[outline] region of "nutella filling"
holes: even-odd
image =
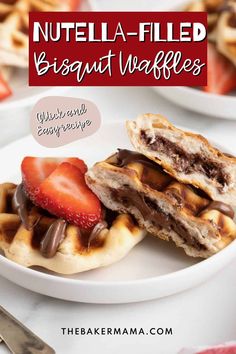
[[[101,221],[95,225],[88,238],[88,247],[90,247],[91,243],[98,237],[100,233],[108,227],[108,223],[105,221]]]
[[[67,225],[65,220],[59,219],[52,223],[50,227],[49,227],[40,244],[40,251],[42,255],[46,258],[52,258],[56,253],[61,242],[64,240],[66,227]]]
[[[233,28],[236,28],[236,13],[232,13],[229,18],[228,23],[229,26]]]
[[[65,220],[61,219],[54,220],[50,226],[40,225],[39,220],[40,222],[41,217],[45,216],[53,218],[46,210],[40,209],[40,213],[44,214],[35,219],[33,223],[30,219],[30,211],[34,206],[34,205],[27,196],[22,183],[17,186],[10,204],[13,211],[18,214],[25,228],[29,231],[33,230],[34,234],[32,241],[32,247],[39,250],[42,256],[46,258],[52,258],[56,253],[60,244],[64,240],[67,224]],[[98,237],[102,230],[111,226],[117,214],[106,210],[104,216],[108,221],[103,220],[96,224],[93,229],[87,230],[79,229],[79,235],[81,243],[85,248],[89,248],[90,246],[97,247],[101,246],[104,240],[98,240]]]
[[[27,196],[23,188],[23,184],[22,183],[17,186],[17,187],[13,196],[12,203],[12,207],[13,211],[17,213],[19,216],[23,224],[27,230],[32,230],[39,220],[39,218],[37,218],[33,224],[30,221],[29,215],[29,211],[32,207],[33,205]]]
[[[134,190],[130,189],[126,189],[118,190],[112,189],[111,192],[113,198],[124,205],[125,207],[134,206],[138,209],[142,216],[144,220],[148,220],[154,226],[160,229],[164,229],[168,231],[174,230],[186,243],[188,245],[193,247],[198,250],[204,250],[205,246],[199,243],[188,231],[183,224],[179,221],[175,220],[173,216],[162,211],[160,207],[154,201],[138,192]]]
[[[205,158],[199,154],[192,154],[188,153],[182,149],[174,143],[163,137],[156,136],[155,141],[151,143],[151,138],[147,136],[146,131],[141,131],[140,139],[153,150],[157,150],[160,152],[167,154],[172,157],[175,167],[178,172],[182,172],[188,174],[198,171],[205,174],[208,178],[216,180],[220,186],[219,191],[226,185],[229,184],[229,176],[222,171],[221,165],[215,162],[209,161]]]
[[[176,219],[171,215],[166,213],[157,205],[155,201],[131,188],[131,187],[124,185],[122,189],[117,190],[115,189],[111,189],[111,194],[113,198],[123,205],[125,209],[123,210],[125,213],[130,206],[134,206],[138,209],[144,220],[148,220],[156,227],[162,229],[162,228],[168,231],[173,230],[185,241],[187,245],[191,246],[198,250],[206,249],[206,247],[198,242],[189,232],[181,221]],[[157,164],[138,153],[127,150],[119,150],[116,157],[118,161],[116,165],[120,167],[126,167],[129,163],[138,162],[149,167],[158,169],[159,171],[163,171]],[[223,214],[233,219],[234,217],[234,210],[228,205],[222,202],[213,201],[209,200],[209,203],[200,211],[199,215],[204,211],[217,210]],[[182,198],[184,197],[176,191],[175,198],[181,208],[184,204]],[[191,187],[199,196],[201,194],[192,187]],[[204,196],[206,198],[205,193]]]

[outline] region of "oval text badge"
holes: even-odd
[[[92,102],[81,98],[77,98],[57,96],[49,96],[39,100],[34,107],[31,113],[30,125],[32,134],[38,143],[49,148],[55,148],[89,136],[95,133],[99,128],[101,124],[101,115],[96,105]]]

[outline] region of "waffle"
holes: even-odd
[[[21,67],[28,67],[28,46],[29,26],[28,13],[31,11],[65,11],[69,10],[68,6],[65,1],[59,0],[0,0],[0,65],[7,65]]]
[[[139,116],[135,121],[127,121],[127,127],[128,133],[132,143],[136,150],[161,165],[168,173],[181,182],[194,185],[207,193],[212,199],[224,202],[229,204],[236,205],[236,158],[225,154],[214,148],[206,139],[199,135],[192,133],[183,131],[174,127],[166,118],[160,115],[147,114]]]
[[[98,163],[86,173],[86,178],[87,184],[99,198],[107,208],[123,213],[129,213],[134,216],[141,228],[145,228],[151,234],[165,240],[173,240],[178,247],[182,247],[189,256],[207,258],[220,250],[230,243],[236,236],[236,226],[233,220],[234,212],[231,207],[223,203],[213,202],[205,195],[201,195],[197,190],[192,187],[180,183],[164,172],[162,168],[141,154],[125,150],[119,150],[119,152],[113,155],[106,160]]]
[[[208,17],[207,15],[208,21],[208,39],[214,42],[216,42],[217,34],[217,28],[218,20],[220,16],[220,9],[224,4],[224,0],[196,0],[192,2],[187,6],[186,11],[190,11],[199,12],[197,11],[204,12],[208,12]]]
[[[105,222],[97,224],[91,233],[86,233],[75,226],[68,224],[64,221],[47,214],[27,201],[27,208],[20,212],[16,208],[13,203],[16,193],[22,187],[9,183],[0,184],[0,248],[4,253],[6,257],[15,262],[27,267],[36,266],[40,266],[55,272],[63,274],[72,274],[108,265],[114,263],[122,258],[139,242],[144,238],[145,232],[138,227],[130,216],[126,214],[117,215],[110,220],[107,227]],[[53,235],[53,231],[58,230],[57,235]],[[21,204],[25,204],[24,199]]]
[[[233,2],[229,2],[229,9],[228,11],[224,11],[220,17],[218,23],[217,49],[224,55],[235,65],[236,65],[236,3],[232,1]]]
[[[188,5],[186,9],[188,11],[206,11],[208,14],[208,39],[216,44],[218,51],[226,57],[236,66],[236,5],[235,0],[195,0]]]

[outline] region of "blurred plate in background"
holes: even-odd
[[[227,119],[236,120],[236,96],[222,95],[213,94],[204,92],[194,88],[188,87],[153,87],[155,91],[167,99],[171,101],[176,104],[188,109],[199,113],[208,115],[212,116],[216,118],[222,118]]]

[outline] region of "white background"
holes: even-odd
[[[129,353],[144,354],[176,354],[183,346],[220,343],[229,340],[236,339],[236,275],[236,260],[232,264],[206,283],[196,288],[181,294],[163,299],[144,303],[117,305],[95,305],[70,303],[49,298],[25,290],[0,277],[0,303],[41,337],[55,348],[58,354],[75,354],[79,353],[94,354]],[[172,104],[160,97],[150,88],[124,88],[79,88],[69,91],[67,95],[80,97],[94,101],[101,111],[103,120],[135,118],[137,114],[145,112],[161,113],[167,116],[175,124],[183,125],[191,129],[198,130],[209,138],[213,138],[220,143],[225,143],[236,152],[236,141],[235,136],[236,122],[210,118],[186,111]],[[75,336],[63,337],[60,327],[134,327],[132,326],[148,328],[153,327],[173,327],[173,333],[172,337],[144,336],[134,337],[128,336],[118,337],[92,336]],[[5,352],[0,344],[0,354]]]

